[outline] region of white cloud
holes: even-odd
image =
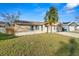
[[[64,7],[67,9],[72,9],[78,6],[79,6],[79,3],[69,3]]]
[[[71,13],[75,12],[74,8],[78,6],[79,6],[79,3],[67,3],[66,6],[64,6],[63,10],[67,11],[65,12],[67,13]]]
[[[68,10],[65,12],[70,13],[72,13],[76,11],[74,10]]]

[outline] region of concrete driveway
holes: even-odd
[[[17,32],[16,31],[15,36],[19,36],[30,35],[37,34],[46,33],[43,31],[30,31],[28,32]]]
[[[79,38],[79,34],[77,33],[65,32],[57,32],[57,34],[64,35],[64,36],[68,36],[72,37]]]

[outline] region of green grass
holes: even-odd
[[[2,33],[0,33],[0,40],[3,40],[15,38],[15,36],[14,35],[10,35]]]
[[[69,47],[68,49],[69,45],[69,39],[70,41],[71,37],[69,37],[58,35],[54,33],[52,34],[45,34],[31,35],[14,38],[11,38],[11,41],[10,39],[2,40],[0,42],[0,55],[5,56],[7,55],[10,56],[8,55],[13,56],[21,56],[19,55],[23,56],[21,55],[25,56],[23,55],[30,56],[47,56],[62,55],[69,55],[70,51],[69,53]],[[77,49],[74,55],[79,55],[79,49]],[[79,42],[79,40],[76,39],[74,39],[78,41],[76,42]],[[78,44],[79,46],[79,43]]]

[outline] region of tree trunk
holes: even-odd
[[[51,34],[52,32],[52,24],[51,26]]]
[[[54,26],[54,33],[55,31],[55,24]]]
[[[75,32],[76,30],[76,25],[75,27]]]
[[[48,25],[47,27],[47,34],[48,32]]]

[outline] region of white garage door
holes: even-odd
[[[79,30],[79,26],[77,26],[76,29]]]
[[[75,26],[69,26],[69,30],[71,31],[75,31]]]

